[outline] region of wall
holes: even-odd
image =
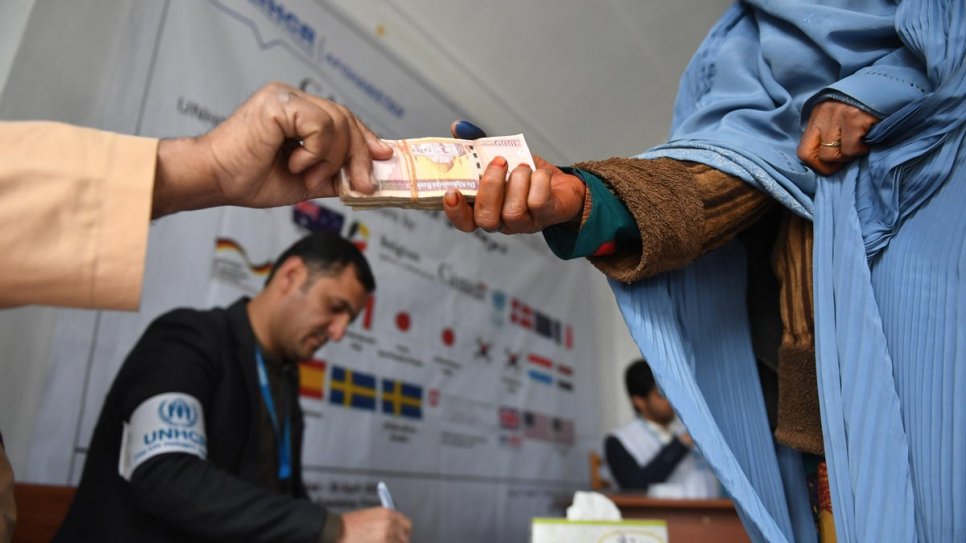
[[[671,3],[614,2],[589,4],[578,0],[555,1],[552,13],[530,3],[499,2],[432,2],[428,0],[367,2],[339,1],[329,2],[351,22],[383,44],[402,62],[446,92],[446,97],[492,133],[525,132],[534,150],[560,163],[614,155],[630,155],[661,141],[667,131],[678,75],[700,39],[728,2],[691,0]],[[0,312],[0,343],[3,347],[3,377],[0,381],[0,420],[16,470],[25,470],[26,453],[53,336],[54,309],[29,308]],[[636,355],[604,281],[599,274],[586,286],[594,292],[601,342],[597,356],[601,387],[601,433],[630,417],[620,382],[623,365]],[[34,0],[7,0],[0,5],[0,90],[4,88]],[[55,118],[88,125],[94,114],[67,113],[69,104],[48,103],[42,108],[17,111],[3,110],[2,118]],[[62,52],[75,56],[78,79],[88,83],[78,93],[100,92],[96,84],[96,55],[80,50]],[[44,31],[55,37],[96,22],[71,21]],[[29,59],[21,59],[20,70],[30,70]],[[131,132],[133,126],[106,127]],[[94,4],[108,6],[110,2],[96,0]],[[0,105],[8,98],[0,93]]]

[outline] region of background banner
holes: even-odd
[[[374,298],[341,343],[328,345],[300,365],[302,404],[306,412],[305,476],[312,498],[343,510],[377,505],[376,481],[387,481],[398,508],[413,519],[415,541],[525,541],[531,516],[558,516],[575,489],[587,487],[587,452],[599,446],[597,383],[592,358],[597,348],[586,265],[559,265],[540,238],[457,233],[440,213],[388,209],[355,213],[331,199],[271,210],[223,209],[186,213],[160,220],[152,227],[142,304],[139,313],[68,310],[59,311],[46,381],[23,481],[76,485],[103,398],[124,357],[151,320],[173,307],[223,305],[258,292],[276,255],[308,231],[331,230],[352,239],[370,260],[378,283]],[[94,126],[157,137],[198,134],[209,130],[263,84],[277,79],[346,105],[382,137],[392,139],[447,134],[450,121],[467,116],[413,71],[420,59],[399,58],[324,5],[307,0],[168,1],[152,3],[94,3],[83,15],[111,21],[107,35],[98,26],[81,33],[79,47],[97,43],[108,67],[96,74],[96,89],[75,105]],[[70,4],[38,4],[31,13],[29,29],[61,24]],[[42,35],[25,33],[24,51],[41,50]]]

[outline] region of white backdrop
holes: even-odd
[[[306,231],[319,228],[339,231],[363,246],[379,282],[375,300],[342,343],[326,346],[304,370],[305,448],[306,479],[313,498],[348,509],[376,504],[374,481],[387,480],[400,509],[414,519],[414,540],[524,541],[531,516],[560,514],[556,506],[586,484],[586,452],[599,444],[597,383],[591,363],[597,349],[587,265],[559,266],[540,238],[467,235],[452,231],[438,214],[392,210],[354,213],[331,200],[266,211],[228,209],[182,214],[159,221],[151,230],[144,292],[139,313],[60,310],[53,319],[54,341],[48,352],[44,392],[39,402],[24,480],[59,484],[76,483],[101,402],[124,356],[153,317],[173,307],[223,305],[256,291],[272,258]],[[78,88],[57,89],[58,101],[32,101],[41,116],[23,108],[0,107],[2,116],[40,116],[163,138],[205,132],[264,82],[279,79],[347,105],[384,138],[445,134],[450,120],[466,116],[396,59],[325,6],[308,1],[168,1],[155,3],[42,3],[35,5],[4,95],[5,104],[18,103],[18,93],[31,93],[30,81],[16,76],[35,62],[55,63],[45,70],[78,71]],[[78,50],[60,57],[47,49],[52,33],[69,27]],[[382,388],[398,380],[408,392],[394,401]],[[341,380],[346,371],[357,375],[354,401]],[[90,64],[74,62],[88,55],[98,60]]]
[[[404,103],[383,75],[307,54],[297,31],[290,39],[263,15],[256,38],[225,44],[215,51],[183,49],[219,41],[225,26],[186,24],[169,29],[174,11],[170,2],[118,2],[114,0],[1,0],[0,5],[0,119],[53,119],[128,133],[175,135],[203,132],[269,76],[348,102],[388,137],[444,134],[452,117],[439,109],[463,112],[494,133],[525,132],[533,150],[558,163],[635,153],[664,139],[680,72],[703,35],[731,0],[679,0],[667,2],[557,0],[553,2],[397,0],[316,0],[312,2],[237,0],[216,5],[198,0],[198,9],[243,11],[267,4],[281,5],[315,29],[317,41],[336,31],[361,54],[394,67],[387,78],[400,77],[431,97]],[[80,468],[72,451],[85,429],[77,419],[91,419],[118,363],[151,318],[176,304],[201,306],[232,298],[232,287],[220,279],[206,279],[216,264],[225,273],[233,257],[229,242],[219,252],[211,245],[222,231],[220,213],[187,213],[161,220],[153,227],[143,311],[135,315],[30,307],[0,311],[0,424],[18,479],[67,483]],[[597,341],[590,360],[600,391],[595,425],[576,424],[578,449],[599,448],[602,434],[631,417],[623,392],[622,371],[636,352],[601,274],[574,271],[580,292],[592,301],[580,311],[595,318],[590,324]],[[359,90],[360,80],[372,83],[406,109],[401,119],[385,104],[376,107],[371,85]],[[513,490],[514,499],[544,504],[555,491],[542,488]],[[362,473],[365,485],[348,484],[340,501],[353,507],[371,479]],[[382,278],[372,321],[396,318],[383,312],[386,281]],[[263,220],[278,225],[280,241],[293,233],[289,214]],[[445,514],[474,522],[478,503],[466,508],[460,504]],[[68,436],[47,451],[38,451],[39,434]],[[189,56],[180,60],[162,57],[161,39]],[[518,458],[544,455],[533,439],[523,443]],[[246,246],[254,263],[263,264],[271,250]],[[45,406],[52,401],[75,405],[73,412],[51,413]],[[474,270],[485,254],[471,253],[459,271]],[[165,111],[148,111],[149,99],[179,120],[161,127]],[[355,221],[376,227],[370,213],[343,222],[344,233]],[[489,287],[511,293],[498,277],[485,277]],[[579,464],[569,478],[584,481],[588,470]],[[586,270],[585,262],[569,262],[556,267]],[[52,383],[47,376],[61,371],[71,376]],[[429,272],[438,272],[439,261],[423,260]],[[376,267],[381,265],[370,242],[367,254]],[[424,411],[421,428],[430,425],[431,412]],[[319,354],[329,364],[339,364],[324,351]],[[159,71],[164,62],[185,65]],[[332,211],[344,212],[331,202],[321,202]],[[287,55],[268,51],[281,48],[296,51]],[[414,319],[410,334],[415,336],[420,323]],[[174,34],[191,29],[202,36]],[[539,307],[560,319],[555,308]],[[384,126],[395,119],[398,131]],[[257,38],[266,50],[250,45]],[[94,359],[109,362],[95,369]]]

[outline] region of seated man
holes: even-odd
[[[242,298],[229,307],[202,311],[179,308],[155,319],[127,357],[110,390],[96,426],[75,500],[55,541],[159,541],[384,542],[409,541],[410,522],[403,514],[384,508],[365,509],[340,515],[308,500],[301,475],[303,421],[298,399],[297,361],[309,357],[330,339],[340,341],[349,323],[365,305],[375,285],[367,260],[352,244],[334,234],[319,232],[301,239],[280,256],[262,291],[252,299]]]
[[[717,480],[704,459],[693,449],[694,442],[676,417],[670,404],[656,385],[654,377],[646,361],[641,359],[632,363],[625,371],[625,383],[627,392],[637,416],[634,420],[620,427],[607,437],[604,444],[606,460],[611,473],[622,490],[645,491],[652,495],[699,499],[719,496]]]

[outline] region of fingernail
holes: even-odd
[[[451,128],[452,132],[459,138],[464,139],[476,139],[486,137],[486,133],[482,129],[466,120],[459,120],[454,122]]]
[[[457,205],[459,201],[459,195],[456,190],[450,189],[445,193],[444,198],[444,203],[448,206],[453,207]]]
[[[505,158],[501,156],[497,156],[491,161],[491,165],[494,165],[498,167],[505,167],[507,166],[507,162]]]

